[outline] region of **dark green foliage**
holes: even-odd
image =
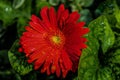
[[[8,52],[8,55],[10,63],[14,70],[21,75],[23,75],[27,74],[31,71],[32,71],[33,68],[31,64],[28,64],[26,59],[24,55],[22,53],[18,52],[19,46],[18,42],[19,44],[18,40],[16,40],[12,47]]]
[[[120,80],[120,0],[0,0],[0,80]],[[51,7],[49,6],[54,6],[57,11],[58,7],[61,3],[65,5],[65,7],[69,9],[70,12],[74,11],[78,11],[81,15],[81,17],[78,21],[85,21],[86,23],[85,27],[89,27],[90,31],[85,37],[89,40],[86,44],[89,46],[87,48],[83,50],[82,55],[79,62],[78,70],[74,73],[69,72],[66,78],[65,79],[61,78],[57,78],[55,74],[48,76],[45,74],[41,74],[39,70],[37,71],[33,70],[33,65],[27,63],[27,59],[23,53],[18,52],[19,44],[19,38],[22,34],[23,31],[25,31],[25,26],[27,26],[32,14],[34,14],[40,17],[39,12],[40,11],[42,7],[46,6]]]
[[[103,1],[104,6],[100,6],[101,8],[101,12],[102,14],[96,19],[91,22],[90,23],[88,27],[89,27],[91,31],[86,37],[87,37],[89,42],[86,44],[88,44],[88,48],[83,50],[83,53],[80,60],[79,65],[78,75],[80,80],[119,80],[120,78],[120,46],[119,41],[120,43],[120,38],[119,34],[120,34],[119,30],[118,30],[120,26],[119,23],[120,17],[119,11],[120,11],[117,5],[115,0],[108,0],[104,2]],[[108,7],[108,5],[112,5],[113,8]],[[91,40],[91,36],[90,38],[91,35],[93,40]],[[94,46],[95,48],[92,47]],[[98,9],[100,9],[99,7]],[[90,45],[91,44],[93,45]]]

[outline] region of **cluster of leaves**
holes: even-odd
[[[89,27],[91,31],[86,37],[87,37],[89,42],[86,44],[88,44],[88,48],[83,50],[83,53],[80,60],[78,74],[78,79],[83,80],[120,80],[120,46],[120,31],[119,33],[120,27],[120,10],[118,5],[116,1],[117,0],[108,0],[99,5],[101,6],[99,6],[96,10],[96,13],[99,13],[100,16],[96,19],[91,22],[90,23],[88,27]]]
[[[76,74],[70,73],[67,76],[64,80],[119,80],[120,78],[120,61],[119,63],[120,57],[120,31],[119,33],[120,27],[120,1],[118,0],[108,0],[104,1],[100,0],[0,0],[0,52],[0,80],[4,79],[23,80],[38,80],[36,79],[45,80],[62,80],[54,75],[47,76],[46,74],[42,74],[41,75],[39,71],[34,71],[33,68],[32,64],[28,64],[24,55],[24,54],[18,52],[18,46],[19,48],[18,40],[24,30],[24,28],[28,23],[29,19],[30,21],[31,14],[35,14],[39,16],[39,12],[42,7],[45,6],[49,6],[47,7],[54,6],[57,10],[58,6],[62,3],[66,5],[64,6],[70,10],[70,11],[74,11],[77,10],[81,15],[80,21],[85,21],[87,26],[91,29],[89,34],[85,36],[88,40],[87,44],[88,48],[83,50],[83,52],[79,62],[79,68]]]

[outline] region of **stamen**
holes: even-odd
[[[52,39],[52,41],[56,44],[60,43],[61,40],[59,36],[53,36]]]

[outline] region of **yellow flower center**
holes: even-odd
[[[45,39],[49,42],[47,43],[51,43],[49,44],[54,48],[60,49],[64,46],[65,42],[65,38],[63,34],[63,33],[60,32],[60,31],[57,31],[49,33],[47,37]]]
[[[61,41],[59,36],[52,36],[52,40],[55,44],[59,44],[60,42]]]

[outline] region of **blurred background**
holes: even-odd
[[[19,38],[24,30],[24,28],[28,23],[32,14],[37,14],[35,15],[39,16],[39,12],[42,7],[46,6],[51,7],[49,6],[54,6],[57,11],[59,5],[62,3],[64,4],[67,9],[69,9],[70,12],[74,11],[78,11],[81,15],[81,19],[80,17],[79,21],[85,21],[86,23],[86,28],[90,22],[95,19],[102,14],[103,7],[102,3],[103,4],[105,0],[0,0],[0,80],[35,80],[34,78],[29,79],[26,77],[22,76],[23,78],[21,79],[20,77],[12,68],[8,58],[8,50],[9,50],[16,39],[20,39]],[[58,79],[51,76],[47,78],[43,78],[46,77],[44,74],[40,76],[37,76],[36,80],[53,80]],[[120,0],[116,0],[118,5],[120,6]],[[68,75],[67,78],[64,80],[73,80],[69,78],[70,77]],[[111,8],[112,10],[113,6],[112,4],[107,6]],[[106,6],[105,4],[104,6]],[[29,74],[28,76],[30,76]]]

